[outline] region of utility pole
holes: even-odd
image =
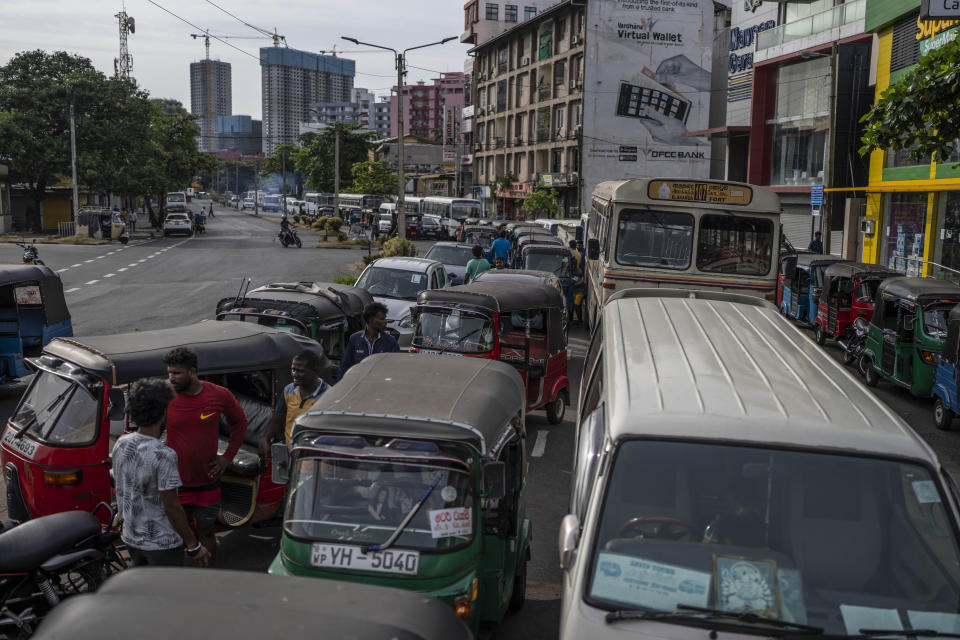
[[[78,191],[78,184],[76,160],[76,135],[75,126],[74,105],[71,103],[69,112],[70,124],[71,158],[73,193],[73,220],[75,223],[78,219],[79,206]]]
[[[396,205],[399,237],[405,239],[406,235],[405,194],[404,159],[404,138],[403,115],[403,90],[405,71],[405,52],[396,54],[396,65],[398,74],[397,97],[398,135],[397,139],[398,151],[398,197]]]
[[[340,122],[334,122],[335,132],[335,148],[334,169],[335,173],[334,192],[334,215],[340,216],[340,129]]]
[[[286,176],[285,163],[287,150],[285,145],[282,149],[281,159],[282,177],[282,181],[283,215],[286,216],[287,214],[287,202],[286,198],[287,194],[286,187]]]

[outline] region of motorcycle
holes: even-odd
[[[120,533],[111,527],[103,527],[95,514],[102,507],[108,508],[111,524],[117,514],[110,505],[101,502],[92,513],[84,511],[67,511],[33,519],[11,527],[0,527],[0,637],[29,637],[47,613],[63,599],[75,594],[94,591],[110,576],[127,567],[116,546]]]
[[[863,376],[865,369],[865,364],[862,360],[868,331],[868,322],[863,318],[858,317],[853,323],[849,332],[838,343],[843,353],[842,359],[844,364],[848,365],[854,362],[858,362],[858,369]]]
[[[15,244],[23,249],[22,262],[29,265],[44,265],[45,263],[39,259],[38,250],[33,242],[28,244],[24,242],[22,243],[17,243]]]
[[[300,248],[302,247],[302,242],[294,228],[292,226],[286,230],[281,230],[278,236],[283,247],[285,248],[293,244]]]

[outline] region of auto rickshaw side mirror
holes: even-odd
[[[575,559],[579,540],[580,530],[580,524],[576,514],[568,514],[562,519],[559,532],[558,541],[560,560],[560,567],[564,570],[571,568]]]
[[[108,393],[108,401],[107,418],[112,421],[123,420],[125,412],[125,396],[122,388],[116,387],[112,387]]]
[[[270,451],[272,461],[271,470],[271,479],[276,484],[286,484],[289,478],[290,466],[290,453],[287,444],[283,442],[272,443]]]
[[[595,238],[590,238],[587,242],[587,255],[588,259],[593,260],[598,260],[600,257],[600,249],[599,240]]]
[[[504,497],[506,492],[506,464],[502,461],[484,463],[483,470],[484,498],[492,500],[498,500]]]

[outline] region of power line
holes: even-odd
[[[199,31],[207,31],[162,6],[153,0],[147,0],[147,1],[165,12]],[[259,62],[259,56],[255,55],[236,46],[214,35],[208,36],[244,54],[253,58]]]
[[[271,33],[265,30],[255,26],[245,21],[222,7],[211,0],[206,0],[207,3],[213,6],[242,23],[246,26],[256,31],[262,35],[268,35],[274,38],[275,46],[278,42],[278,39],[283,40],[285,45],[287,44],[285,37],[276,34],[276,28],[274,33]]]

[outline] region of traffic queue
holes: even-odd
[[[4,577],[4,616],[22,619],[29,602],[33,624],[56,604],[41,587],[58,594],[76,565],[47,566],[81,541],[35,525],[63,513],[93,512],[105,536],[115,524],[110,454],[113,441],[132,427],[124,411],[131,382],[164,374],[164,352],[185,346],[198,356],[198,377],[229,389],[246,415],[246,432],[221,479],[220,529],[282,519],[281,543],[268,571],[282,595],[294,576],[356,594],[331,612],[331,629],[353,623],[360,638],[375,628],[439,639],[486,634],[524,605],[535,526],[527,512],[528,413],[543,410],[550,424],[559,424],[574,406],[575,449],[568,509],[559,529],[556,562],[562,571],[560,638],[682,637],[723,632],[734,637],[950,635],[960,619],[960,504],[955,486],[925,442],[817,343],[838,339],[845,351],[869,317],[857,361],[869,385],[886,378],[935,398],[945,427],[959,411],[956,386],[960,346],[960,286],[777,248],[779,200],[765,188],[738,183],[654,178],[602,183],[581,229],[585,255],[577,255],[543,227],[506,224],[485,250],[502,266],[452,287],[442,262],[409,259],[360,277],[358,288],[318,283],[271,283],[219,301],[211,322],[129,335],[53,339],[27,361],[36,374],[7,426],[0,449],[11,517],[34,527],[36,550],[16,583]],[[105,607],[131,605],[121,626],[136,623],[136,595],[175,578],[169,569],[134,569],[54,610],[37,636],[69,629]],[[267,583],[201,572],[196,581],[232,587],[224,604],[244,611],[229,627],[240,637],[263,634],[256,593],[274,593]],[[281,430],[275,428],[305,350],[323,392]],[[574,311],[583,308],[591,331],[579,388],[568,379],[567,338]],[[295,596],[275,602],[285,618],[315,625],[318,613]],[[192,591],[169,588],[168,604],[201,621]],[[428,598],[397,601],[395,616],[384,615],[384,589],[418,592]],[[193,629],[164,620],[147,637]],[[393,322],[379,297],[406,308]],[[815,342],[798,330],[798,322],[816,326]],[[223,424],[220,451],[230,446],[231,426]],[[541,531],[536,543],[549,545],[556,532]]]

